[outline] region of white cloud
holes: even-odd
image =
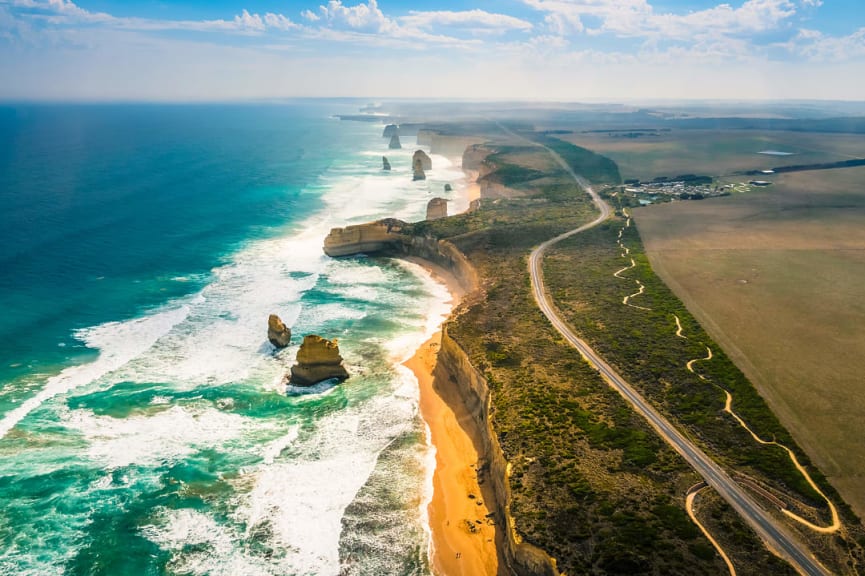
[[[544,17],[545,24],[550,32],[558,36],[582,33],[585,29],[579,14],[558,12],[549,14]]]
[[[17,8],[23,8],[30,11],[30,15],[37,20],[42,20],[52,25],[101,24],[111,28],[127,30],[154,31],[164,30],[219,31],[246,34],[262,33],[268,28],[287,30],[299,27],[282,14],[267,13],[264,17],[256,13],[251,13],[245,9],[231,20],[218,19],[212,20],[165,20],[129,17],[118,17],[102,12],[91,12],[80,7],[70,0],[12,0],[11,5]]]
[[[530,22],[504,14],[492,13],[483,10],[475,9],[464,11],[412,11],[407,15],[399,19],[402,24],[413,27],[422,28],[431,28],[437,25],[454,26],[482,27],[504,31],[511,30],[529,30],[533,27]]]
[[[291,30],[301,27],[282,14],[266,13],[264,19],[265,24],[269,28],[273,28],[281,30]]]
[[[301,12],[301,16],[306,19],[313,22],[321,20],[319,16],[313,12],[307,9]]]
[[[854,61],[865,57],[865,27],[862,27],[849,35],[843,36],[827,36],[818,31],[805,29],[800,30],[795,38],[785,45],[790,51],[813,61],[822,62],[837,62]]]
[[[373,32],[384,32],[391,31],[396,28],[395,22],[386,16],[379,8],[376,0],[371,0],[367,3],[361,3],[350,7],[344,6],[341,0],[330,0],[327,5],[321,5],[319,9],[322,19],[333,26]]]
[[[660,37],[680,40],[702,36],[719,36],[763,32],[777,28],[781,22],[793,16],[797,12],[792,0],[747,0],[737,9],[725,3],[707,9],[680,14],[668,12],[658,13],[647,0],[523,0],[525,4],[546,13],[545,21],[551,32],[562,33],[568,30],[572,33],[582,32],[609,33],[622,37]],[[601,20],[598,28],[590,29],[584,26],[586,16]]]
[[[237,26],[242,29],[249,30],[262,31],[266,28],[260,15],[256,14],[251,14],[245,9],[243,9],[242,14],[235,16],[234,21]]]

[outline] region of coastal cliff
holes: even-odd
[[[448,241],[425,236],[420,236],[403,233],[406,223],[393,219],[386,219],[364,224],[332,229],[324,241],[324,252],[329,256],[335,257],[362,254],[378,254],[397,257],[413,257],[428,261],[441,267],[452,273],[461,287],[467,292],[473,291],[478,285],[478,276],[474,268],[458,248]]]
[[[477,182],[480,192],[480,197],[485,199],[512,198],[525,196],[525,192],[514,188],[506,184],[497,172],[501,168],[500,163],[493,159],[500,150],[496,146],[488,144],[474,144],[466,148],[462,157],[462,166],[464,170],[477,171]]]
[[[526,576],[559,576],[555,560],[539,548],[523,541],[515,529],[510,512],[511,497],[508,476],[508,465],[490,420],[490,396],[488,383],[474,366],[458,343],[449,336],[445,325],[442,331],[442,340],[434,375],[434,388],[447,392],[442,396],[459,399],[472,415],[472,421],[466,424],[474,428],[470,434],[474,439],[480,460],[479,466],[485,473],[487,478],[485,498],[493,511],[497,528],[497,545],[507,568],[510,572]],[[468,259],[452,242],[431,237],[412,235],[404,232],[407,224],[398,220],[388,219],[360,225],[332,229],[325,241],[324,252],[332,256],[344,256],[361,253],[372,253],[397,257],[411,257],[421,259],[441,267],[451,273],[466,293],[479,294],[479,276]]]
[[[496,433],[490,421],[490,395],[488,382],[471,363],[467,354],[449,334],[445,325],[442,330],[441,345],[434,374],[434,388],[455,391],[473,417],[474,437],[480,445],[475,445],[482,463],[478,467],[486,470],[491,489],[487,499],[493,497],[496,524],[498,528],[497,539],[507,568],[514,573],[526,576],[560,576],[555,560],[538,547],[524,541],[515,529],[510,510],[511,494],[508,473],[509,465],[505,458]]]

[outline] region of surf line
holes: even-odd
[[[712,381],[713,385],[725,394],[725,402],[724,411],[731,415],[752,437],[758,444],[778,446],[786,452],[794,466],[802,475],[811,488],[821,496],[829,507],[832,519],[831,526],[819,526],[784,508],[779,508],[781,512],[793,520],[816,532],[823,534],[833,533],[839,530],[842,525],[836,507],[811,477],[806,468],[800,464],[794,452],[786,446],[774,440],[770,441],[765,440],[756,434],[747,424],[732,408],[733,397],[729,391]],[[693,369],[695,362],[708,361],[713,358],[712,350],[707,346],[707,357],[689,360],[686,364],[686,369],[704,381],[710,381],[705,377]],[[680,326],[678,317],[676,317],[677,324]]]

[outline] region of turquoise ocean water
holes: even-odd
[[[428,199],[450,181],[457,210],[464,185],[460,169],[437,155],[427,182],[411,182],[412,138],[401,151],[389,151],[380,124],[340,122],[331,115],[356,111],[356,104],[334,100],[253,106],[7,106],[0,109],[0,403],[0,574],[427,574],[425,512],[432,455],[417,410],[417,383],[401,364],[447,313],[447,292],[416,266],[385,259],[329,260],[320,250],[329,228],[386,216],[421,219]],[[303,333],[337,337],[353,377],[341,386],[300,391],[280,385]],[[294,331],[294,345],[278,353],[266,342],[266,318],[276,311]],[[395,170],[381,172],[381,154],[387,154]]]

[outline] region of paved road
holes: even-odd
[[[608,218],[611,210],[592,188],[589,182],[575,173],[555,152],[546,148],[559,164],[590,194],[600,213],[596,220],[544,242],[530,254],[529,264],[534,298],[540,308],[560,334],[572,344],[581,354],[649,423],[664,439],[694,467],[697,471],[745,520],[761,537],[771,549],[790,562],[798,572],[811,576],[825,576],[829,574],[796,538],[765,511],[717,464],[695,445],[687,439],[667,420],[662,416],[616,372],[585,342],[578,337],[560,316],[544,286],[542,266],[543,255],[549,247],[568,237],[594,227]]]

